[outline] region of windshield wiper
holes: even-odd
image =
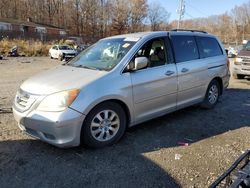
[[[105,69],[100,69],[95,67],[91,67],[83,65],[76,65],[78,66],[74,66],[77,67],[84,68],[94,70],[98,70],[101,71]]]

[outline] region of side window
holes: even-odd
[[[197,59],[199,59],[199,54],[195,39],[193,36],[172,36],[171,39],[173,43],[173,46],[175,54],[175,58],[177,63],[180,62],[189,61]]]
[[[197,37],[197,40],[201,56],[202,56],[202,58],[218,56],[223,54],[222,50],[219,44],[218,45],[218,41],[214,38],[208,37]]]
[[[149,41],[143,45],[143,47],[139,50],[135,56],[136,57],[146,57],[149,59],[149,63],[148,67],[155,67],[163,65],[167,63],[166,50],[164,38],[158,38]]]

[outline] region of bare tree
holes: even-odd
[[[160,29],[160,25],[164,23],[168,23],[169,21],[170,15],[171,14],[164,9],[166,8],[163,8],[160,4],[156,3],[149,5],[148,14],[148,18],[150,22],[151,26],[151,30],[155,31]]]

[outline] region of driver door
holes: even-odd
[[[166,44],[167,40],[164,38],[156,38],[145,43],[142,48],[138,51],[136,55],[132,61],[137,57],[147,57],[149,61],[148,66],[143,69],[131,72],[131,78],[133,89],[133,95],[135,119],[136,123],[138,123],[155,117],[176,109],[177,91],[177,74],[176,65],[170,61],[169,55],[170,49],[169,51]]]

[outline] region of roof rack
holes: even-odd
[[[181,31],[185,31],[194,32],[198,32],[207,34],[207,32],[206,31],[196,30],[182,29],[173,29],[170,31],[177,31],[175,32]]]

